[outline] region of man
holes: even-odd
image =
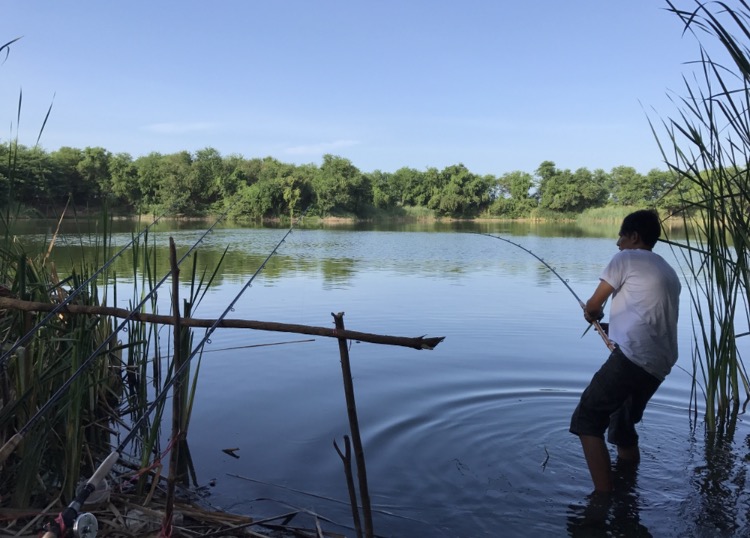
[[[662,257],[652,251],[662,229],[655,211],[641,210],[627,215],[622,223],[617,244],[620,250],[603,270],[598,286],[584,307],[584,318],[590,323],[602,319],[605,302],[612,296],[608,331],[615,348],[583,393],[571,420],[570,431],[580,437],[584,454],[596,492],[609,492],[613,490],[610,455],[604,440],[604,432],[608,429],[608,441],[616,445],[619,462],[638,463],[640,455],[635,424],[640,421],[647,403],[677,360],[677,324],[681,284],[675,271]]]

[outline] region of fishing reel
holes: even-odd
[[[50,521],[44,528],[45,532],[41,538],[95,538],[99,529],[96,517],[92,513],[78,512],[84,504],[95,504],[103,502],[109,499],[109,485],[105,479],[100,479],[95,486],[83,479],[76,487],[76,498],[68,507],[64,509],[54,521]],[[110,457],[108,461],[114,461],[114,457]],[[107,472],[112,467],[104,467]]]
[[[70,537],[77,538],[95,538],[98,531],[98,521],[94,515],[90,513],[81,513],[75,517],[71,526],[64,530],[61,527],[61,518],[45,526],[45,532],[40,536],[43,538],[66,538]]]
[[[74,538],[95,538],[98,530],[98,521],[94,515],[90,513],[82,513],[75,519],[72,530]]]

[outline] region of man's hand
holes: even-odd
[[[590,311],[584,308],[584,317],[587,322],[592,323],[596,321],[600,321],[604,317],[604,313],[602,310],[594,311]]]

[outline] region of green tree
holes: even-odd
[[[83,150],[81,160],[76,164],[76,169],[82,181],[82,185],[86,192],[83,195],[97,198],[109,196],[112,192],[112,183],[109,165],[111,157],[111,153],[103,148],[99,147],[88,147]]]
[[[46,203],[56,205],[64,203],[67,197],[67,192],[60,192],[56,189],[52,190],[49,185],[56,173],[56,167],[49,155],[39,147],[29,148],[18,144],[17,148],[16,167],[12,180],[11,188],[16,200],[35,208],[43,208]]]
[[[507,186],[507,190],[510,196],[514,201],[523,202],[530,199],[530,192],[534,184],[533,176],[527,172],[515,171],[504,175],[502,178],[502,182]]]
[[[157,152],[153,152],[145,156],[142,156],[135,160],[134,164],[137,170],[138,178],[138,190],[140,194],[141,211],[155,212],[159,201],[159,193],[162,175],[161,170],[163,155]]]
[[[554,178],[559,173],[554,162],[550,161],[543,161],[535,172],[536,178],[534,196],[540,203],[547,186]]]
[[[390,179],[390,192],[400,206],[424,206],[429,199],[430,193],[425,192],[427,187],[424,173],[412,168],[402,167],[395,172]]]
[[[619,166],[613,168],[610,172],[610,182],[611,202],[617,205],[633,206],[646,204],[654,200],[652,190],[647,178],[636,171],[634,168],[626,166]]]
[[[429,199],[428,208],[436,210],[440,215],[461,216],[474,216],[489,207],[491,200],[491,191],[495,181],[494,176],[479,176],[469,171],[465,165],[459,163],[445,168],[440,174],[440,183],[442,187]]]
[[[283,196],[287,206],[287,211],[292,218],[296,214],[306,210],[312,203],[314,197],[312,186],[313,179],[317,172],[317,168],[311,164],[293,167],[291,173],[284,178],[284,187]]]
[[[123,201],[128,205],[139,210],[142,198],[138,177],[138,170],[130,154],[126,153],[119,153],[112,156],[109,160],[109,169],[112,193],[117,199]]]
[[[158,170],[160,175],[157,192],[157,202],[161,209],[171,214],[182,215],[197,215],[202,207],[202,200],[205,193],[205,187],[201,182],[201,178],[193,174],[192,165],[193,161],[190,153],[186,151],[163,156],[159,163]]]
[[[390,173],[376,170],[367,175],[372,186],[373,196],[373,204],[376,208],[387,209],[395,207],[400,198],[396,192],[393,179],[394,175]]]
[[[526,172],[520,171],[514,171],[501,176],[498,180],[497,194],[494,199],[491,206],[490,213],[494,215],[510,218],[516,218],[527,216],[537,205],[537,199],[531,195],[531,191],[534,186],[534,179],[532,175]]]
[[[282,181],[275,179],[264,179],[256,182],[251,185],[244,185],[238,190],[237,203],[233,211],[233,216],[243,216],[258,219],[265,217],[269,217],[276,216],[284,204],[284,187]]]
[[[557,169],[551,161],[545,161],[537,171],[540,181],[539,185],[540,200],[539,204],[542,208],[560,212],[581,212],[585,209],[602,205],[607,195],[606,186],[600,183],[600,173],[594,174],[586,168],[580,168],[573,172],[567,169],[563,170]]]
[[[47,182],[48,196],[59,204],[71,195],[76,204],[85,203],[90,191],[77,168],[83,157],[83,152],[77,148],[64,146],[55,151],[50,153],[48,157],[50,164],[50,174]]]
[[[255,159],[249,163],[248,174],[250,180],[239,187],[236,195],[237,203],[233,211],[237,216],[243,216],[257,219],[267,217],[278,217],[288,213],[293,215],[295,210],[299,210],[299,205],[307,191],[305,183],[308,179],[304,172],[296,173],[296,166],[283,163],[271,157],[267,157],[261,160]]]
[[[357,214],[365,209],[365,207],[372,198],[372,189],[364,175],[347,159],[327,154],[323,158],[323,163],[313,180],[313,187],[316,198],[316,209],[322,215],[340,213],[348,213]]]
[[[647,180],[652,189],[651,200],[656,207],[666,210],[667,214],[675,214],[679,212],[684,208],[686,200],[698,200],[698,192],[693,183],[684,182],[678,181],[677,176],[673,172],[656,169],[652,169],[647,174]]]
[[[201,208],[216,202],[222,194],[222,192],[228,183],[229,172],[225,162],[218,151],[212,147],[209,147],[196,151],[191,163],[191,184],[193,189],[202,191],[201,204]]]

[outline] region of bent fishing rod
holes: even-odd
[[[163,214],[158,217],[119,251],[107,261],[95,272],[87,279],[75,289],[69,293],[63,301],[59,303],[35,325],[15,342],[11,347],[0,356],[0,368],[9,360],[14,351],[24,344],[42,327],[51,319],[68,305],[91,282],[101,274],[121,255],[153,226],[162,218]]]
[[[109,343],[125,326],[132,318],[155,293],[162,284],[171,276],[171,269],[130,312],[110,335],[102,341],[98,347],[82,362],[78,368],[37,411],[18,432],[11,437],[0,449],[0,467],[2,465],[36,423],[59,399],[72,384],[93,362]],[[224,217],[227,213],[225,212],[211,225],[180,259],[177,263],[178,267]]]
[[[548,263],[543,259],[527,248],[520,244],[502,237],[486,233],[473,232],[475,233],[500,240],[519,248],[534,257],[539,261],[557,277],[574,296],[583,310],[585,311],[585,304],[571,287],[566,279],[562,278],[560,274]],[[606,346],[612,351],[615,349],[615,344],[611,341],[598,320],[594,320],[592,324],[601,337]]]
[[[105,460],[99,466],[75,498],[58,516],[54,521],[47,524],[43,538],[63,538],[68,531],[84,524],[92,528],[98,527],[94,515],[86,513],[79,515],[79,510],[88,498],[98,487],[119,459],[126,446],[133,440],[140,428],[157,406],[161,400],[165,398],[169,390],[189,367],[191,361],[203,348],[209,340],[210,336],[221,323],[229,312],[234,310],[234,306],[246,290],[251,287],[252,283],[293,230],[293,224],[221,314],[207,330],[200,342],[196,345],[191,353],[165,384],[162,390],[153,400],[139,420],[134,423],[128,434]]]

